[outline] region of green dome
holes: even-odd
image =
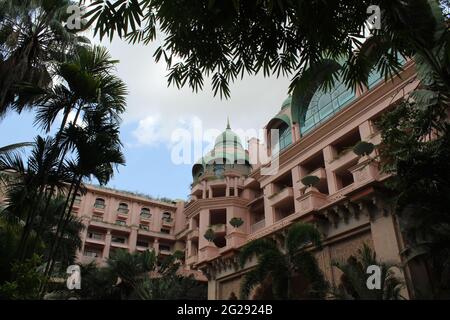
[[[216,147],[229,146],[238,146],[242,147],[242,144],[240,139],[238,135],[231,130],[231,128],[227,127],[227,129],[216,138],[215,143],[215,149]]]
[[[282,104],[282,108],[280,109],[284,109],[290,107],[292,102],[292,97],[290,94],[284,101]]]
[[[241,141],[239,137],[236,133],[232,131],[228,122],[226,130],[219,135],[216,139],[214,148],[204,156],[197,161],[193,168],[193,177],[195,178],[199,172],[203,172],[205,167],[214,163],[218,160],[223,161],[227,164],[232,164],[241,163],[248,166],[249,160],[249,156],[247,151],[243,147]]]

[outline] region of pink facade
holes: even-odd
[[[311,247],[329,283],[335,284],[339,282],[339,273],[330,263],[335,260],[345,260],[365,243],[372,247],[380,260],[398,263],[403,262],[400,253],[403,247],[397,224],[388,204],[383,201],[382,183],[387,177],[380,172],[378,162],[369,160],[377,155],[375,151],[370,157],[359,157],[350,150],[358,141],[367,141],[376,145],[382,140],[375,123],[382,113],[416,86],[414,64],[407,62],[402,77],[386,83],[382,81],[369,90],[356,92],[356,98],[347,106],[306,134],[300,135],[301,128],[292,116],[289,102],[285,103],[277,116],[268,123],[266,129],[280,128],[287,123],[291,131],[288,136],[290,144],[279,152],[278,169],[272,176],[262,174],[264,168],[270,165],[253,164],[249,174],[242,174],[231,165],[224,168],[220,175],[212,179],[208,165],[213,166],[214,159],[209,158],[203,161],[206,172],[199,171],[194,165],[192,196],[184,211],[189,227],[186,233],[186,262],[189,267],[203,270],[209,280],[208,299],[227,299],[233,294],[238,295],[242,274],[252,266],[251,262],[241,270],[238,266],[237,255],[239,248],[254,239],[271,235],[297,221],[314,223],[324,235],[324,248],[319,251]],[[254,159],[258,148],[267,148],[270,155],[270,135],[265,146],[253,138],[249,143],[249,159]],[[314,175],[320,179],[316,188],[307,188],[300,180],[307,175]],[[231,227],[230,220],[235,217],[241,218],[245,223],[239,228]],[[204,236],[208,229],[215,231],[216,239],[210,242]],[[403,294],[407,297],[411,290],[408,285]]]
[[[407,62],[400,78],[396,78],[391,82],[380,82],[369,90],[357,91],[352,102],[303,135],[304,125],[295,120],[289,101],[284,103],[276,117],[267,123],[268,135],[264,144],[256,139],[249,140],[249,150],[245,150],[229,125],[222,135],[217,138],[215,148],[193,167],[193,181],[189,203],[165,203],[129,193],[89,186],[87,194],[77,199],[73,212],[87,225],[82,235],[83,247],[79,254],[79,261],[85,263],[94,260],[102,265],[114,249],[122,248],[131,252],[152,249],[163,255],[179,250],[185,251],[186,269],[202,270],[208,279],[208,299],[228,299],[233,293],[238,296],[242,275],[254,265],[250,262],[242,270],[238,265],[237,253],[240,247],[255,239],[268,236],[287,227],[295,221],[314,223],[324,236],[324,247],[320,250],[311,247],[325,276],[330,283],[337,284],[341,275],[332,265],[332,261],[345,260],[365,243],[375,251],[379,260],[402,264],[401,253],[404,247],[392,209],[384,200],[382,183],[388,177],[380,172],[379,163],[371,160],[376,156],[376,151],[369,157],[358,157],[350,148],[360,141],[378,143],[382,140],[375,123],[383,113],[417,85],[413,62]],[[259,149],[267,150],[271,157],[278,153],[276,170],[270,175],[264,174],[270,166],[256,156]],[[270,129],[281,129],[285,131],[279,139],[280,151],[273,147],[270,137]],[[408,268],[404,274],[407,285],[403,296],[415,295],[411,286],[412,276]],[[320,181],[314,188],[302,185],[302,178],[309,175],[316,176]],[[230,224],[231,218],[240,218],[244,223],[237,229]],[[218,163],[218,159],[228,160],[231,153],[237,157],[230,162]],[[212,230],[215,236],[213,241],[206,239],[205,234]]]
[[[185,227],[185,221],[182,210],[184,203],[168,203],[152,200],[141,196],[92,186],[88,186],[87,194],[77,199],[73,210],[76,215],[81,218],[86,227],[82,235],[83,248],[79,253],[79,262],[86,263],[95,260],[100,264],[104,263],[114,249],[125,249],[131,252],[136,250],[141,251],[152,249],[163,255],[171,254],[177,250],[184,251],[184,242],[179,240],[177,236]]]

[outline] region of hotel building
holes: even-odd
[[[267,141],[250,140],[247,151],[229,124],[216,141],[214,148],[193,166],[191,196],[188,202],[168,203],[129,193],[87,185],[87,194],[77,197],[74,213],[87,225],[82,235],[83,247],[79,254],[79,261],[85,263],[94,260],[102,265],[114,250],[125,249],[131,252],[152,249],[164,256],[179,250],[184,250],[186,269],[201,270],[208,280],[208,299],[227,299],[233,295],[239,296],[240,286],[243,275],[255,265],[255,258],[241,268],[238,262],[239,249],[251,240],[270,236],[289,227],[294,221],[313,223],[323,235],[323,249],[311,248],[327,280],[332,284],[338,284],[340,277],[339,271],[332,265],[332,261],[342,261],[354,254],[365,243],[375,251],[378,259],[395,263],[403,263],[405,247],[392,209],[386,200],[383,182],[389,177],[382,173],[376,160],[377,150],[369,156],[357,156],[351,148],[361,140],[377,144],[381,141],[380,133],[376,126],[376,120],[417,85],[413,63],[409,60],[400,76],[387,83],[375,74],[370,77],[368,88],[354,92],[339,84],[330,92],[316,91],[308,105],[296,109],[291,104],[291,98],[286,99],[267,123]],[[403,294],[408,297],[415,296],[411,279],[420,279],[421,266],[410,267],[404,273],[407,286]],[[276,163],[275,170],[270,170],[273,163],[260,163],[255,155],[262,147]],[[316,176],[320,182],[312,188],[300,182],[306,176]],[[244,223],[236,228],[229,223],[232,218],[240,218]],[[214,241],[208,241],[205,233],[214,232]],[[271,139],[272,129],[278,129],[277,139]]]

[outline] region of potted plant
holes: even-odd
[[[357,155],[361,157],[369,156],[374,150],[375,148],[374,144],[370,143],[371,142],[359,141],[353,148],[353,152]]]
[[[210,228],[205,232],[204,237],[208,242],[213,242],[216,237],[216,235],[213,229],[211,228]]]
[[[242,218],[238,217],[233,217],[229,222],[234,228],[238,228],[243,225],[244,222]]]

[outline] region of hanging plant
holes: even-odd
[[[302,184],[303,184],[308,187],[313,187],[317,186],[320,180],[320,178],[316,176],[310,175],[309,176],[305,176],[305,177],[301,179]]]
[[[213,242],[216,237],[216,235],[213,229],[210,228],[205,232],[204,237],[208,242]]]
[[[229,222],[233,227],[238,228],[243,225],[244,221],[243,222],[242,218],[238,217],[233,217]]]
[[[353,152],[357,155],[360,156],[367,156],[372,153],[375,147],[374,144],[367,142],[363,141],[359,141],[353,148]]]

